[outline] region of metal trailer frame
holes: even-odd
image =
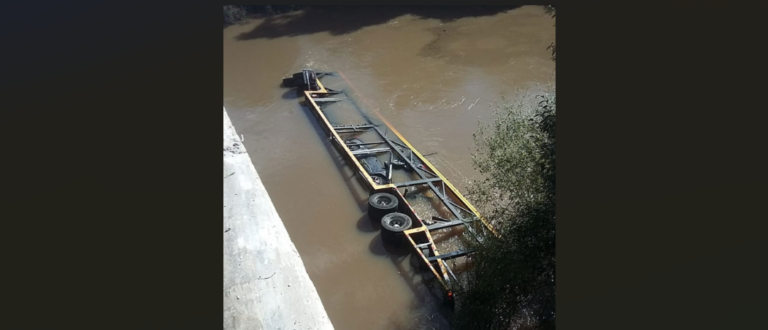
[[[464,224],[478,241],[488,232],[498,236],[497,232],[462,194],[420,153],[393,127],[383,118],[378,116],[387,129],[384,133],[379,125],[373,124],[364,112],[350,96],[345,100],[330,96],[347,93],[324,87],[318,78],[332,73],[303,70],[302,74],[293,76],[303,78],[303,82],[298,82],[296,87],[301,89],[305,97],[306,104],[338,151],[354,167],[369,189],[371,193],[387,192],[395,196],[399,202],[398,212],[406,214],[413,220],[412,228],[404,231],[404,236],[441,285],[448,297],[453,297],[453,288],[460,285],[458,279],[445,261],[466,255],[473,251],[456,251],[440,255],[430,231]],[[364,168],[355,156],[362,153],[379,153],[389,151],[391,160],[403,162],[421,179],[395,183],[378,184]],[[398,188],[408,187],[426,184],[455,218],[453,219],[433,218],[434,224],[425,224],[412,208]],[[321,104],[347,100],[352,102],[354,106],[369,122],[357,125],[332,125],[324,113]],[[374,130],[382,140],[375,142],[363,143],[358,145],[387,145],[380,148],[352,151],[342,138],[342,134]],[[475,220],[480,220],[482,233],[478,233],[471,225]],[[390,160],[387,173],[391,180],[392,162]],[[395,135],[399,142],[388,137],[389,132]],[[431,256],[424,254],[423,248],[428,248]],[[339,72],[346,82],[351,86],[350,82]]]

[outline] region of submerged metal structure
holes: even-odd
[[[446,178],[393,127],[381,117],[379,122],[369,116],[345,90],[334,90],[323,85],[319,78],[336,75],[335,73],[305,70],[283,80],[283,86],[297,88],[303,95],[307,106],[335,147],[355,171],[370,193],[368,215],[372,221],[381,221],[381,237],[387,244],[412,247],[414,253],[421,261],[421,266],[430,271],[439,282],[444,292],[444,301],[452,307],[454,298],[454,290],[461,282],[452,268],[446,261],[468,255],[473,251],[462,249],[451,251],[440,251],[433,237],[433,232],[457,226],[464,226],[472,238],[480,240],[487,234],[498,235],[494,229]],[[408,188],[414,193],[422,194],[431,201],[436,215],[426,218],[420,217],[407,200]],[[346,102],[352,107],[332,110],[330,106]],[[413,192],[420,188],[421,192]]]

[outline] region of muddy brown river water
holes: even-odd
[[[299,104],[295,91],[279,87],[281,79],[304,68],[326,71],[341,71],[353,86],[368,109],[384,118],[404,136],[442,172],[463,193],[467,181],[477,175],[471,164],[472,136],[479,120],[492,120],[493,105],[503,97],[533,92],[555,85],[555,65],[547,48],[555,39],[555,22],[539,5],[511,8],[468,8],[461,6],[439,9],[395,6],[312,9],[264,18],[256,17],[248,23],[224,28],[224,104],[238,132],[243,134],[246,148],[316,287],[331,320],[337,330],[378,329],[449,329],[436,300],[428,293],[406,256],[391,255],[384,247],[376,229],[365,216],[368,193],[332,146],[308,110]]]

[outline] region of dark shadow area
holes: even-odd
[[[363,214],[357,222],[357,227],[359,231],[371,233],[372,232],[378,232],[381,228],[380,224],[375,223],[371,221],[367,214]]]
[[[375,255],[380,256],[384,256],[388,255],[383,242],[380,235],[376,235],[371,241],[369,245],[369,251]]]
[[[300,94],[298,90],[294,89],[290,89],[283,93],[282,95],[282,99],[289,100],[294,100],[299,98],[300,96]]]
[[[368,207],[368,198],[365,198],[358,201],[358,205],[360,209],[367,213]],[[356,174],[354,174],[348,179],[355,179],[355,178],[360,181],[362,181],[362,177],[361,179],[360,176]],[[363,185],[365,184],[361,182],[360,184]]]
[[[385,243],[383,241],[380,234],[374,237],[369,245],[369,249],[374,255],[383,256],[389,256],[392,258],[396,258],[405,256],[410,254],[412,249],[410,245],[406,243],[402,244],[402,246],[396,247],[391,244]]]
[[[347,164],[345,160],[333,146],[325,133],[315,117],[307,106],[302,104],[301,107],[304,113],[308,118],[319,137],[324,142],[323,145],[327,148],[328,153],[334,157],[334,163],[343,177],[348,178],[348,173],[344,170],[350,168]],[[354,186],[353,180],[358,176],[354,173],[344,182],[347,184],[350,193],[357,202],[358,206],[362,212],[367,212],[367,202],[369,196],[361,195],[358,193],[358,189]],[[296,89],[290,89],[289,92],[296,92]]]
[[[437,19],[444,23],[467,17],[491,16],[520,7],[522,5],[506,5],[500,6],[485,5],[481,6],[311,6],[303,10],[279,15],[257,15],[253,18],[264,18],[264,21],[252,30],[238,35],[236,40],[268,39],[326,32],[332,35],[340,35],[350,33],[367,26],[382,24],[394,18],[405,15],[410,14],[422,19]]]
[[[452,329],[448,319],[451,313],[445,309],[423,299],[414,299],[406,306],[402,308],[410,311],[409,315],[409,319],[405,320],[395,317],[389,319],[386,329],[397,330],[447,330]]]
[[[391,257],[402,257],[410,254],[412,249],[411,245],[407,242],[403,242],[400,246],[393,246],[392,244],[384,243],[384,247]],[[382,239],[381,238],[379,234],[379,239]]]
[[[416,297],[410,304],[409,310],[412,312],[412,320],[406,324],[402,323],[392,323],[390,329],[449,329],[448,319],[450,318],[451,313],[448,309],[441,306],[442,300],[442,290],[430,272],[419,270],[418,266],[411,262],[413,253],[402,256],[390,256],[390,259],[400,275],[413,292]],[[424,276],[427,273],[431,276],[426,280],[418,275]],[[409,268],[407,263],[411,263]]]

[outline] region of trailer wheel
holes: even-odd
[[[397,245],[402,242],[402,236],[404,235],[404,231],[411,228],[412,224],[412,220],[408,215],[401,213],[390,213],[383,216],[381,220],[382,229],[381,230],[381,236],[383,241]]]
[[[385,215],[396,211],[398,206],[398,199],[394,195],[387,193],[377,193],[370,196],[369,200],[368,215],[371,221],[377,222],[381,221],[382,217]]]

